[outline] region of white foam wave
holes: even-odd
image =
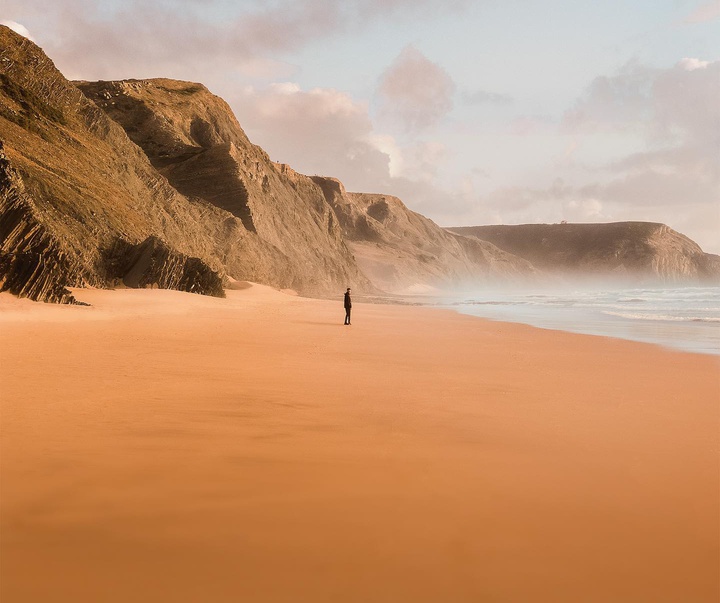
[[[682,322],[699,322],[720,323],[720,317],[701,317],[679,316],[675,316],[656,314],[645,314],[624,312],[602,311],[603,314],[629,319],[636,320],[663,321]]]

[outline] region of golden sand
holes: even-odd
[[[303,299],[255,286],[230,292],[223,300],[163,290],[78,291],[93,307],[54,307],[0,295],[0,573],[0,601],[4,602],[384,602],[717,603],[720,594],[719,359],[670,351],[649,345],[492,322],[427,308],[355,304],[352,327],[343,327],[343,303]]]

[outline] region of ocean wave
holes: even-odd
[[[450,305],[471,306],[508,306],[527,305],[531,302],[510,300],[486,301],[467,300],[463,302],[459,302]]]
[[[634,320],[663,321],[682,322],[697,322],[720,323],[720,317],[705,317],[683,316],[676,316],[657,314],[646,314],[623,312],[603,311],[602,314]]]

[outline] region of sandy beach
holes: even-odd
[[[343,327],[343,303],[300,298],[255,285],[219,299],[159,290],[77,291],[90,307],[49,306],[0,294],[0,599],[4,603],[39,602],[450,602],[717,603],[720,596],[720,360],[716,357],[669,351],[656,346],[488,321],[436,309],[355,303],[352,327]]]

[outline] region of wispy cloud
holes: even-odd
[[[598,77],[590,85],[585,93],[564,116],[563,125],[568,131],[589,132],[606,129],[625,131],[632,128],[644,136],[650,145],[702,145],[708,152],[716,142],[715,136],[720,122],[720,105],[717,100],[720,89],[720,61],[708,61],[695,58],[684,58],[671,68],[661,69],[644,66],[634,62],[628,63],[614,75]]]
[[[392,128],[395,124],[407,133],[418,133],[434,125],[451,111],[456,88],[455,84],[445,69],[429,59],[413,46],[407,46],[381,77],[377,92],[380,103],[380,118]]]
[[[351,187],[356,184],[381,186],[390,180],[390,157],[377,142],[366,104],[356,102],[346,94],[336,90],[320,88],[304,91],[295,83],[282,83],[261,88],[247,87],[230,100],[252,141],[260,141],[273,160],[287,163],[300,172],[338,177]]]
[[[679,61],[678,66],[688,71],[693,71],[697,69],[703,69],[708,67],[711,63],[711,61],[707,61],[694,58],[684,58]]]
[[[692,24],[706,22],[720,18],[720,0],[713,0],[713,1],[702,4],[685,17],[684,22]]]
[[[562,124],[565,129],[571,131],[594,131],[606,129],[634,127],[638,124],[645,124],[650,120],[652,88],[659,72],[658,70],[641,64],[636,61],[629,61],[613,76],[599,76],[594,79],[572,108],[565,112]]]
[[[239,74],[258,74],[273,77],[286,70],[282,57],[313,44],[353,32],[360,32],[377,23],[395,19],[409,20],[429,18],[434,11],[462,10],[471,3],[465,0],[456,0],[448,4],[439,0],[348,0],[344,2],[327,2],[320,0],[277,0],[271,3],[229,3],[218,0],[177,0],[173,2],[147,2],[143,0],[127,0],[122,3],[104,3],[87,0],[64,0],[50,3],[39,0],[5,0],[3,10],[10,18],[21,21],[21,15],[37,22],[52,23],[52,27],[34,33],[38,42],[56,61],[63,71],[72,71],[74,76],[90,79],[161,75],[198,79],[197,74],[219,63]],[[142,68],[143,73],[132,73]]]

